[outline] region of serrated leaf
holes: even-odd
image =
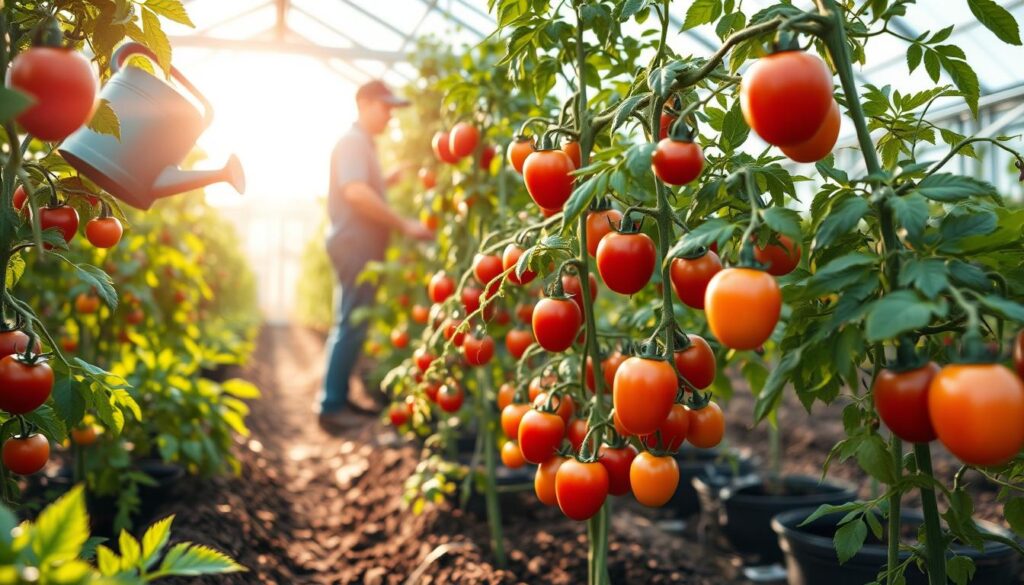
[[[980,267],[976,265],[968,263],[958,259],[952,259],[949,263],[950,274],[954,282],[967,287],[982,291],[991,289],[991,283],[984,270]]]
[[[613,119],[611,129],[613,132],[628,120],[641,102],[651,94],[645,93],[631,96],[623,101],[616,110]]]
[[[948,58],[940,55],[939,59],[943,67],[949,75],[953,82],[963,95],[965,101],[971,110],[974,116],[978,117],[978,102],[980,95],[980,85],[977,75],[973,69],[966,61]],[[930,51],[929,54],[935,54]]]
[[[866,321],[866,336],[869,343],[894,338],[903,333],[926,326],[930,321],[935,308],[932,304],[922,300],[913,291],[905,290],[900,290],[889,294],[871,304]]]
[[[62,561],[70,561],[77,557],[89,536],[89,529],[82,484],[73,488],[66,494],[44,509],[40,514],[31,533],[31,548],[40,565],[56,564]]]
[[[947,577],[957,585],[967,585],[973,580],[976,568],[972,559],[966,556],[956,555],[946,560],[946,567]]]
[[[997,218],[995,214],[985,209],[964,210],[959,213],[951,213],[944,218],[939,229],[942,240],[939,250],[953,252],[957,251],[957,243],[968,237],[989,234],[997,228]]]
[[[901,286],[906,287],[911,286],[919,291],[927,298],[933,300],[937,298],[939,293],[948,288],[947,268],[945,262],[939,258],[930,258],[920,259],[912,258],[900,267],[899,282]]]
[[[245,571],[246,569],[224,554],[209,547],[188,542],[184,542],[173,546],[159,567],[159,571],[168,575],[183,576],[197,576],[207,574],[219,574]]]
[[[992,295],[987,295],[979,299],[981,303],[993,311],[1009,319],[1020,323],[1024,323],[1024,305],[1008,299]]]
[[[756,422],[760,422],[773,411],[781,398],[782,392],[791,372],[799,365],[803,349],[799,347],[785,353],[776,367],[772,369],[765,383],[763,391],[757,397],[754,414]]]
[[[112,135],[120,142],[120,124],[119,119],[106,99],[100,99],[97,108],[88,124],[89,129],[100,134]]]
[[[1004,42],[1011,45],[1021,45],[1019,26],[1013,15],[1005,8],[993,0],[968,0],[968,5],[971,11],[978,20]]]
[[[15,254],[10,257],[10,259],[5,277],[6,286],[9,290],[14,287],[20,279],[24,273],[26,266],[24,258],[19,254]]]
[[[170,74],[172,48],[169,41],[161,26],[159,19],[153,12],[145,10],[142,13],[143,32],[144,44],[153,52],[157,59],[157,63],[167,76]]]
[[[563,209],[562,225],[561,229],[562,233],[567,233],[570,229],[574,228],[579,217],[599,193],[603,194],[607,190],[608,178],[608,173],[599,173],[592,176],[575,188]]]
[[[682,61],[673,61],[666,65],[652,71],[648,79],[648,85],[653,92],[663,99],[667,98],[680,72],[684,70],[688,65]]]
[[[45,404],[30,413],[24,415],[26,420],[39,428],[42,433],[52,440],[57,441],[63,440],[67,435],[67,430],[62,420],[58,418],[54,410],[49,405]]]
[[[712,218],[693,229],[682,237],[668,252],[668,257],[684,256],[694,252],[701,247],[709,247],[712,242],[722,242],[732,237],[740,227],[720,218]]]
[[[25,110],[34,103],[34,99],[28,95],[13,89],[5,87],[0,87],[0,122],[7,122]]]
[[[141,556],[141,547],[138,541],[130,534],[126,530],[122,530],[119,536],[118,544],[121,557],[121,568],[126,571],[138,567]]]
[[[728,152],[734,151],[745,142],[749,135],[750,129],[745,120],[738,102],[725,114],[723,122],[723,128],[721,138],[722,148]]]
[[[65,258],[75,269],[76,277],[95,290],[97,294],[111,310],[116,309],[118,305],[118,297],[110,278],[105,272],[94,266],[86,264],[76,264]]]
[[[833,207],[829,214],[822,222],[813,243],[813,248],[817,250],[827,246],[833,242],[840,236],[850,232],[869,211],[869,203],[861,197],[849,197]]]
[[[864,508],[864,504],[861,502],[849,502],[837,505],[833,504],[822,504],[802,522],[797,526],[805,526],[824,516],[835,513],[849,512]]]
[[[722,0],[695,0],[689,7],[683,24],[681,30],[683,31],[714,22],[722,13]]]
[[[862,547],[865,541],[867,534],[867,525],[860,517],[838,528],[833,538],[833,542],[840,564],[844,564],[854,556]]]
[[[893,461],[885,443],[878,434],[870,434],[858,447],[856,457],[861,468],[874,478],[885,484],[892,484],[895,480],[895,471]]]
[[[149,526],[143,536],[142,541],[142,551],[140,565],[144,570],[148,570],[159,559],[159,555],[168,542],[170,537],[170,531],[174,516],[172,515],[156,522]]]
[[[919,241],[927,224],[929,216],[929,209],[927,201],[921,196],[916,193],[901,197],[896,197],[889,199],[889,203],[898,224],[903,226],[912,242]]]
[[[922,180],[912,191],[920,194],[935,201],[946,202],[954,202],[972,197],[989,196],[995,195],[996,191],[994,186],[984,181],[965,176],[956,175],[948,173],[937,173]]]
[[[907,62],[908,70],[911,74],[920,64],[923,55],[923,51],[920,44],[914,43],[908,47],[907,54]]]
[[[1024,535],[1024,498],[1017,497],[1012,498],[1005,502],[1004,506],[1003,515],[1005,519],[1013,530],[1018,535]]]
[[[188,15],[186,10],[180,0],[145,0],[144,8],[150,10],[159,15],[179,23],[194,28],[195,26]]]

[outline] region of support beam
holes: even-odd
[[[285,41],[287,31],[288,33],[287,16],[289,10],[290,0],[275,0],[276,15],[275,22],[275,39],[279,42]]]
[[[486,38],[487,34],[486,34],[475,27],[467,23],[463,20],[455,16],[451,11],[440,6],[439,7],[435,1],[433,9],[444,15],[446,19],[451,21],[457,24],[463,28],[476,35],[480,39]],[[429,6],[432,4],[429,0],[421,0],[421,2]]]
[[[262,52],[272,52],[302,55],[325,59],[360,60],[376,61],[390,63],[407,61],[407,55],[397,51],[383,51],[360,47],[328,47],[309,43],[283,42],[243,39],[232,39],[192,36],[173,36],[169,38],[174,47],[183,47]]]

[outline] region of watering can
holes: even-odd
[[[193,101],[166,82],[137,67],[125,67],[124,62],[131,55],[140,54],[156,60],[151,51],[139,43],[130,42],[123,45],[114,53],[111,64],[112,76],[100,93],[100,98],[108,101],[120,121],[120,138],[95,132],[86,127],[79,129],[61,144],[58,151],[72,167],[114,196],[139,209],[147,209],[158,199],[220,182],[228,182],[240,193],[244,192],[245,182],[243,170],[237,157],[232,155],[222,169],[181,171],[178,166],[193,148],[199,136],[211,124],[213,112],[210,103],[177,69],[171,67],[171,76],[192,95]]]

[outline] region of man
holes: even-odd
[[[357,424],[359,420],[346,411],[346,407],[361,410],[349,401],[349,382],[366,336],[367,323],[353,323],[353,312],[374,302],[375,289],[371,284],[355,282],[368,261],[384,259],[389,232],[396,231],[409,237],[423,240],[432,239],[434,235],[416,220],[401,217],[387,204],[386,188],[398,181],[407,166],[395,170],[385,180],[373,139],[385,131],[391,119],[392,108],[408,106],[410,102],[394,95],[382,81],[371,81],[360,87],[356,94],[358,119],[337,144],[332,154],[328,206],[331,228],[326,241],[327,250],[338,279],[336,294],[336,321],[327,342],[328,366],[321,395],[319,421],[324,430],[339,431]]]

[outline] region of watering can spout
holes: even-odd
[[[191,170],[185,171],[173,166],[167,167],[158,177],[152,191],[153,197],[165,197],[205,187],[218,182],[226,182],[232,185],[238,193],[245,193],[245,181],[244,172],[239,159],[235,155],[231,155],[223,168],[211,170]]]

